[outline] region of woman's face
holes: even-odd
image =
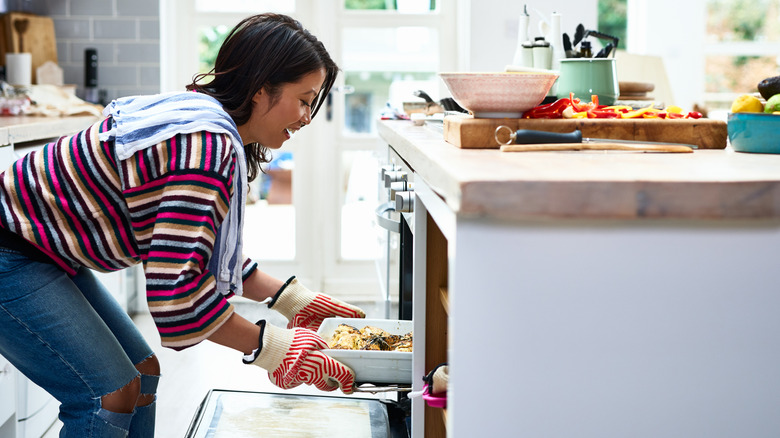
[[[244,144],[257,143],[271,149],[278,149],[292,134],[303,126],[311,122],[311,105],[321,88],[326,76],[324,68],[303,76],[299,82],[283,84],[280,88],[277,100],[272,107],[272,99],[264,87],[253,97],[253,109],[249,121],[237,128]]]

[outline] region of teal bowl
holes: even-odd
[[[780,154],[780,115],[761,113],[729,113],[727,122],[728,136],[730,142],[734,150],[740,152],[763,153]]]

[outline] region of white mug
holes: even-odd
[[[31,53],[6,53],[6,82],[15,86],[31,86],[32,70],[32,64]]]

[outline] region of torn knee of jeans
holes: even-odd
[[[153,375],[141,374],[140,395],[138,399],[137,406],[146,406],[154,402],[156,396],[156,392],[158,385],[160,377],[159,375]]]
[[[141,387],[142,377],[139,373],[126,385],[112,392],[102,396],[100,399],[102,409],[115,413],[132,413],[135,407]]]
[[[109,411],[102,408],[97,411],[97,417],[101,419],[110,425],[125,431],[125,435],[129,431],[131,422],[133,417],[133,413],[120,413]]]

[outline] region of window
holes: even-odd
[[[598,0],[598,30],[603,33],[619,38],[618,48],[624,49],[628,46],[627,33],[627,0]]]
[[[707,0],[705,75],[705,89],[707,104],[710,108],[727,109],[736,96],[756,92],[756,86],[761,80],[778,74],[780,38],[780,0]]]

